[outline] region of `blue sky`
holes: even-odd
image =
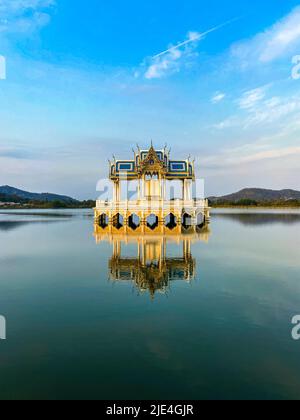
[[[107,174],[107,159],[114,154],[124,159],[131,155],[131,149],[137,142],[142,146],[148,146],[152,138],[157,147],[163,147],[166,142],[172,148],[173,158],[185,158],[190,154],[196,158],[198,176],[206,178],[206,194],[225,194],[244,187],[299,188],[300,148],[300,6],[298,1],[219,0],[203,1],[155,0],[151,2],[133,1],[30,0],[0,0],[0,55],[6,59],[6,78],[0,81],[0,184],[7,184],[34,191],[49,191],[68,194],[81,198],[97,197],[96,182]]]

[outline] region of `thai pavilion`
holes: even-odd
[[[172,232],[176,234],[181,233],[195,231],[200,229],[209,222],[209,206],[207,200],[193,197],[194,186],[196,185],[195,164],[189,160],[170,160],[170,153],[165,149],[156,151],[152,144],[149,150],[135,150],[133,160],[115,160],[110,162],[109,173],[109,179],[113,186],[112,198],[97,201],[95,211],[95,221],[97,225],[112,232],[127,232],[139,234]],[[180,183],[180,197],[170,197],[170,184],[176,180],[176,184]],[[129,197],[128,190],[128,185],[134,185],[135,192],[134,197]],[[125,192],[126,197],[122,198]]]

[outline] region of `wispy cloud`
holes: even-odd
[[[222,92],[216,92],[212,98],[211,97],[211,102],[214,104],[216,104],[224,100],[226,96],[226,94]]]
[[[143,68],[147,67],[143,72],[145,78],[149,80],[154,79],[158,79],[177,72],[186,64],[186,60],[191,58],[200,41],[204,39],[208,35],[236,21],[238,19],[233,19],[210,29],[204,32],[196,32],[190,31],[187,35],[186,40],[175,45],[172,45],[167,49],[147,59],[142,65]],[[137,77],[141,72],[136,72]]]
[[[236,102],[238,108],[236,114],[230,116],[224,120],[214,125],[214,128],[221,130],[232,129],[230,128],[250,129],[259,125],[265,128],[270,124],[284,120],[288,117],[291,122],[294,117],[300,117],[300,99],[299,94],[296,93],[292,95],[276,96],[268,95],[268,89],[271,85],[268,85],[245,92]]]
[[[160,57],[172,51],[173,50],[183,47],[193,42],[198,41],[205,38],[207,35],[218,30],[231,23],[232,23],[238,19],[234,19],[212,28],[203,33],[193,32],[189,32],[188,37],[188,39],[176,45],[171,47],[164,51],[158,54],[153,57],[155,59]]]
[[[285,158],[292,156],[296,156],[300,155],[300,146],[275,147],[270,144],[259,144],[259,142],[254,144],[246,144],[241,147],[223,149],[219,153],[201,159],[201,164],[206,167],[218,168],[219,167],[238,166],[249,163],[260,162],[266,160]]]
[[[26,159],[28,158],[28,154],[27,151],[19,148],[13,147],[4,147],[0,146],[0,158],[5,158],[22,159]]]
[[[293,115],[298,114],[299,116],[300,108],[300,100],[298,96],[293,96],[293,97],[286,99],[273,98],[264,102],[256,108],[253,109],[245,123],[245,128],[248,128],[258,124],[272,124],[287,117],[291,118]]]
[[[245,92],[242,97],[239,101],[239,105],[241,109],[252,109],[261,101],[265,98],[266,94],[266,88],[264,87],[260,87],[262,88],[258,88]]]
[[[19,33],[26,33],[35,31],[35,30],[48,24],[50,17],[49,11],[51,7],[55,5],[56,1],[54,0],[0,0],[0,33],[4,34]]]
[[[252,39],[235,44],[232,48],[232,56],[238,59],[243,68],[259,63],[264,64],[273,62],[273,61],[289,54],[296,48],[300,46],[300,5],[293,10],[293,11],[271,27],[263,32],[258,34]]]
[[[181,68],[185,65],[187,59],[191,58],[201,38],[199,33],[191,32],[187,36],[187,40],[149,59],[142,66],[147,68],[144,72],[144,76],[147,80],[158,79],[174,73],[179,72]]]

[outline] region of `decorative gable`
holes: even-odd
[[[157,173],[160,174],[165,175],[167,171],[164,164],[159,158],[153,146],[150,147],[148,154],[145,159],[141,162],[140,169],[140,173],[144,174],[146,173],[153,174]]]

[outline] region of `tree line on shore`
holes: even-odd
[[[236,201],[231,201],[219,199],[218,201],[210,201],[209,199],[209,205],[214,208],[223,207],[278,207],[291,208],[300,207],[300,200],[291,200],[285,201],[287,200],[264,201],[258,201],[250,199],[243,199]]]

